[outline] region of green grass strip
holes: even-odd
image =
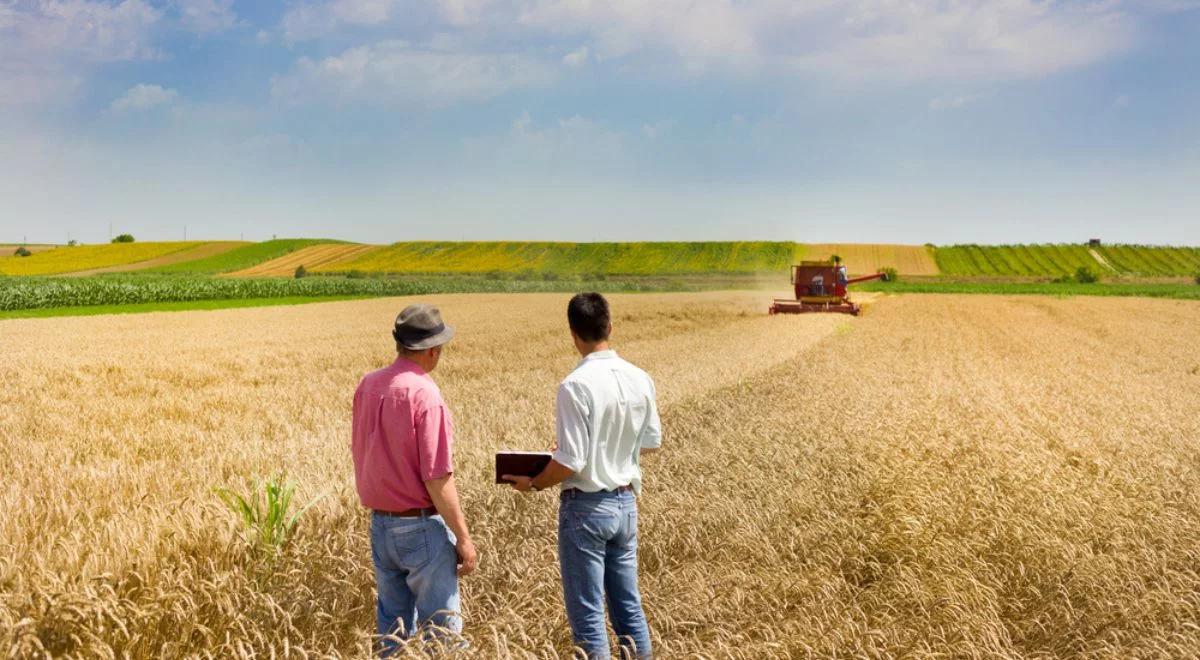
[[[1068,283],[1040,283],[912,282],[901,281],[890,283],[872,282],[854,286],[854,290],[880,292],[925,294],[930,293],[959,294],[1023,295],[1142,297],[1200,300],[1200,285],[1183,284],[1099,283],[1090,284]]]
[[[114,305],[107,305],[64,307],[41,309],[29,309],[10,311],[0,311],[0,320],[30,318],[41,318],[71,316],[85,316],[115,314],[125,314],[242,308],[308,304],[313,303],[363,299],[370,296],[291,296],[293,297],[241,299],[201,300]]]

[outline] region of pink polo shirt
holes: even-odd
[[[453,430],[450,414],[434,381],[417,364],[399,357],[392,365],[366,375],[356,391],[353,403],[352,450],[357,488],[362,505],[370,509],[394,511],[429,507],[433,505],[423,482],[444,477],[452,472],[451,450]]]

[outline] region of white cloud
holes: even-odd
[[[664,120],[649,124],[642,125],[642,133],[648,138],[653,140],[666,135],[672,131],[676,125],[675,120]]]
[[[349,49],[338,55],[319,60],[301,58],[290,73],[272,79],[271,88],[273,97],[292,102],[330,102],[338,105],[353,104],[375,104],[415,107],[441,107],[461,102],[483,100],[497,96],[511,90],[548,84],[553,78],[553,69],[543,62],[519,55],[465,53],[416,48],[401,41],[384,41],[376,44]]]
[[[786,70],[844,78],[913,80],[1037,76],[1089,64],[1128,48],[1133,38],[1132,20],[1110,0],[1059,3],[1036,0],[959,0],[955,2],[880,2],[872,0],[825,0],[802,5],[781,0],[741,3],[730,0],[657,0],[653,2],[598,3],[564,3],[538,0],[518,17],[523,24],[553,33],[585,35],[596,44],[596,58],[630,57],[642,53],[674,55],[689,72],[715,69]]]
[[[957,109],[970,105],[985,97],[981,94],[976,94],[954,95],[951,94],[938,97],[930,100],[928,106],[932,110],[937,111]]]
[[[581,47],[565,55],[562,60],[564,64],[573,67],[581,66],[587,63],[589,55],[589,51],[587,46],[581,46]]]
[[[158,85],[138,84],[128,90],[120,97],[112,102],[110,107],[112,111],[117,112],[140,111],[172,103],[179,97],[177,91],[173,89],[165,89]]]
[[[174,5],[179,15],[181,24],[188,29],[201,34],[221,32],[232,28],[237,24],[238,20],[233,8],[233,0],[174,0]]]
[[[966,80],[1037,77],[1092,64],[1129,49],[1135,39],[1135,22],[1112,2],[1053,3],[1030,0],[976,1],[933,5],[920,3],[890,4],[883,11],[863,1],[846,14],[842,24],[834,27],[828,47],[786,56],[791,65],[801,70],[857,79],[889,78],[904,81],[927,79]]]
[[[335,30],[341,25],[373,26],[387,22],[393,17],[393,13],[401,4],[400,0],[329,0],[325,2],[307,3],[293,8],[286,13],[282,20],[283,34],[287,41],[301,41],[318,38]]]
[[[562,58],[567,65],[625,59],[634,70],[671,68],[687,73],[718,71],[736,74],[790,72],[852,79],[917,80],[1036,77],[1088,65],[1128,49],[1137,37],[1139,16],[1133,11],[1178,11],[1191,7],[1196,0],[1150,0],[1144,5],[1121,0],[814,0],[802,4],[789,0],[620,0],[611,2],[544,0],[314,0],[289,10],[282,23],[288,41],[318,38],[345,25],[372,27],[386,34],[389,28],[402,29],[407,38],[424,29],[426,35],[457,30],[468,34],[480,44],[514,39],[535,45],[588,42],[588,46]]]
[[[40,2],[9,3],[0,10],[0,104],[23,105],[59,100],[73,94],[95,67],[112,62],[151,59],[161,56],[151,43],[152,31],[162,17],[162,12],[142,0],[125,0],[116,4],[84,0],[44,0]]]

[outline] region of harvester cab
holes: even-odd
[[[769,310],[769,314],[788,313],[846,313],[857,316],[862,312],[861,306],[848,299],[848,286],[855,283],[878,279],[887,280],[888,276],[885,272],[854,278],[848,278],[846,267],[839,261],[804,261],[792,267],[791,282],[794,288],[795,300],[775,299]]]

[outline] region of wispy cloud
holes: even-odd
[[[174,0],[173,5],[178,13],[180,22],[187,29],[202,34],[221,32],[236,27],[238,19],[233,7],[233,0]]]
[[[112,102],[109,108],[115,112],[121,112],[140,111],[173,103],[178,97],[177,90],[164,88],[158,85],[138,84],[126,91],[123,95]]]
[[[589,56],[589,50],[587,46],[581,46],[581,47],[569,53],[562,58],[562,62],[568,66],[574,67],[578,67],[587,63]]]
[[[463,102],[492,98],[510,90],[548,84],[555,76],[553,68],[542,62],[522,55],[451,52],[412,46],[402,41],[385,41],[376,44],[349,49],[338,55],[318,60],[301,58],[290,73],[275,78],[271,84],[272,96],[287,102],[330,102],[337,105],[358,104],[419,107],[441,107]]]
[[[930,110],[938,111],[958,109],[975,103],[984,98],[984,94],[963,94],[955,95],[951,94],[937,97],[930,100],[928,106]]]
[[[283,17],[282,30],[290,41],[316,38],[346,25],[367,26],[384,31],[402,26],[411,40],[414,25],[426,24],[431,33],[474,27],[473,38],[484,40],[496,35],[521,35],[527,42],[587,41],[589,50],[575,50],[562,61],[573,66],[587,60],[623,60],[661,70],[665,60],[673,60],[679,72],[800,73],[838,77],[908,80],[1034,77],[1085,66],[1128,49],[1135,39],[1137,19],[1117,0],[1076,0],[1072,2],[1047,2],[1040,0],[959,0],[951,3],[830,0],[804,4],[775,0],[747,3],[724,0],[657,0],[653,2],[562,2],[554,0],[420,0],[402,3],[398,0],[329,0],[296,6]],[[1159,11],[1178,10],[1185,0],[1162,0]]]
[[[318,38],[336,30],[343,25],[360,26],[369,26],[382,24],[392,19],[395,11],[401,4],[399,0],[328,0],[323,2],[309,2],[294,7],[285,13],[281,25],[284,38],[291,42]]]

